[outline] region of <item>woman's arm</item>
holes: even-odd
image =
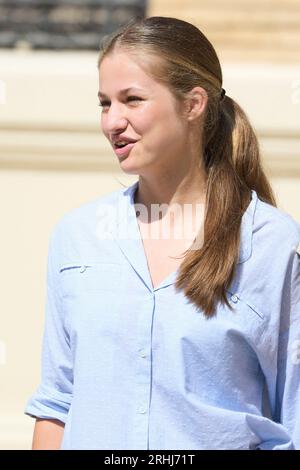
[[[64,251],[62,247],[61,233],[62,228],[52,232],[49,245],[47,267],[46,302],[42,354],[41,381],[39,386],[27,402],[25,412],[28,416],[37,418],[34,431],[32,449],[60,449],[62,441],[62,436],[72,400],[73,378],[73,354],[71,350],[71,344],[62,297],[60,267],[62,262],[61,256]]]
[[[37,418],[34,429],[32,446],[32,450],[60,450],[64,429],[64,423],[58,420],[53,420],[43,419]]]

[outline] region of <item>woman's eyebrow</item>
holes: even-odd
[[[136,87],[131,87],[124,89],[119,92],[120,95],[124,94],[129,91],[132,90],[144,91],[143,89]],[[100,91],[99,90],[98,95],[99,99],[101,97],[106,97],[108,96],[104,93]]]

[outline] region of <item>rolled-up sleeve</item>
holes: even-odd
[[[25,414],[35,417],[46,419],[56,419],[65,423],[71,403],[73,382],[73,368],[69,334],[64,315],[59,278],[59,262],[62,251],[58,227],[57,225],[51,233],[48,252],[47,271],[46,306],[42,350],[41,381],[35,393],[30,397],[25,408]]]
[[[277,373],[277,392],[276,415],[277,419],[287,430],[296,449],[300,449],[300,258],[296,251],[293,251],[286,277],[284,288],[282,303],[282,322],[279,340]]]

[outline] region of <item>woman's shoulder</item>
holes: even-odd
[[[81,234],[89,232],[94,229],[96,224],[105,209],[107,214],[114,208],[117,208],[120,197],[128,188],[127,187],[112,191],[99,197],[93,199],[73,208],[61,216],[52,227],[51,234],[51,238],[67,238],[79,236]]]
[[[292,245],[298,247],[300,240],[300,224],[294,217],[280,207],[276,207],[262,200],[258,196],[253,229],[254,232],[261,233],[269,240],[270,244],[277,244],[278,249],[283,246],[290,246]]]

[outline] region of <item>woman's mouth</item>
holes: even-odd
[[[123,156],[127,156],[136,143],[137,142],[131,142],[133,143],[129,143],[122,147],[117,148],[119,147],[114,146],[114,150],[117,156],[119,157]]]

